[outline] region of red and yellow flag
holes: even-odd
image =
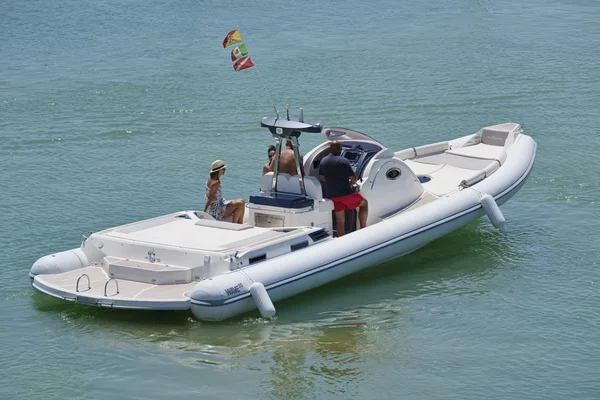
[[[250,56],[246,56],[239,59],[234,62],[233,67],[235,71],[238,71],[249,68],[254,66],[253,62],[251,60]]]
[[[243,41],[242,37],[239,31],[239,30],[236,29],[228,33],[223,41],[223,47],[225,48],[236,43]]]

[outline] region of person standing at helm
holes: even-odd
[[[221,220],[232,215],[232,222],[242,224],[245,210],[245,203],[243,199],[237,199],[226,202],[223,197],[220,178],[225,174],[226,166],[221,160],[217,160],[212,163],[209,179],[208,178],[206,185],[206,196],[207,200],[205,204],[204,211],[217,220]]]
[[[365,228],[368,214],[368,202],[360,193],[356,192],[352,186],[356,183],[357,178],[349,162],[346,158],[340,156],[341,152],[341,145],[337,140],[330,143],[330,154],[323,158],[319,167],[319,179],[325,182],[327,186],[328,196],[334,203],[334,210],[336,221],[336,228],[338,236],[343,236],[345,233],[345,210],[349,209],[352,210],[359,208],[358,215],[360,224],[360,228]]]

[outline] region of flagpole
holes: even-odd
[[[279,113],[276,107],[269,91],[261,75],[257,65],[254,62],[254,66],[261,82],[270,100],[278,118],[279,118]],[[243,37],[240,30],[239,25],[237,27],[238,32],[239,32],[248,51],[249,56],[251,53],[246,41]]]

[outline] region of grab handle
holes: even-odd
[[[118,282],[115,278],[111,278],[106,282],[104,290],[104,297],[108,297],[107,294],[107,287],[110,281],[115,281],[116,287],[116,293],[110,296],[118,295],[119,293],[119,287]]]
[[[79,287],[79,285],[81,278],[86,277],[87,279],[88,286],[86,290],[84,291],[90,290],[91,288],[90,283],[90,279],[88,275],[84,273],[77,279],[76,288],[76,292],[80,292]]]

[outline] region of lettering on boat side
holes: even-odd
[[[240,293],[242,288],[243,288],[243,284],[242,283],[238,283],[238,284],[232,287],[225,289],[226,294],[229,296],[236,293]]]

